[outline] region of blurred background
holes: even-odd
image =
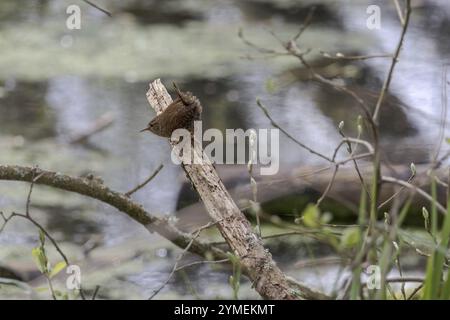
[[[247,38],[263,47],[281,51],[280,44],[270,32],[287,41],[296,33],[313,5],[317,7],[313,21],[300,40],[301,49],[312,49],[307,58],[323,75],[342,82],[369,101],[375,102],[391,60],[380,58],[349,63],[326,58],[321,52],[357,55],[393,53],[401,31],[393,1],[384,1],[204,0],[139,0],[115,1],[95,0],[96,4],[112,13],[111,17],[80,0],[1,0],[0,5],[0,164],[37,165],[41,168],[79,176],[91,173],[100,177],[114,190],[127,191],[145,179],[162,163],[165,167],[148,186],[132,196],[150,212],[162,216],[176,213],[181,208],[196,202],[195,193],[186,185],[183,171],[170,161],[170,149],[165,139],[139,132],[154,115],[145,96],[150,81],[160,77],[167,87],[175,80],[183,90],[191,90],[204,105],[203,128],[270,128],[270,122],[256,105],[257,97],[263,101],[277,122],[297,139],[328,155],[340,140],[337,125],[344,120],[349,134],[355,134],[358,110],[351,99],[328,87],[308,81],[308,73],[295,58],[284,56],[269,59],[244,44],[237,34],[241,28]],[[101,287],[99,298],[147,298],[167,277],[179,251],[166,240],[146,230],[123,214],[97,201],[38,185],[33,194],[31,210],[82,268],[85,288]],[[445,0],[415,1],[411,23],[381,118],[383,157],[392,164],[427,163],[436,145],[442,108],[442,66],[450,62],[450,3]],[[45,283],[32,260],[31,250],[38,242],[37,230],[24,221],[18,220],[11,223],[0,235],[0,267],[14,271],[16,278],[33,287],[45,287]],[[330,292],[336,284],[339,267],[328,264],[320,268],[298,268],[299,261],[317,256],[327,257],[329,250],[299,239],[283,240],[268,245],[283,269],[315,288]],[[228,284],[229,270],[204,265],[177,275],[156,298],[231,298],[231,289]],[[324,165],[323,161],[281,136],[280,164],[285,173],[293,168]],[[24,183],[0,181],[0,210],[6,213],[24,209],[28,188]],[[377,3],[381,8],[381,30],[368,30],[366,7]],[[81,8],[81,30],[68,30],[66,8],[73,3]],[[0,298],[31,298],[34,294],[29,289],[1,286]],[[223,171],[223,180],[233,182],[243,169],[230,167]],[[240,298],[256,298],[257,294],[244,281]],[[302,207],[282,209],[290,213]]]

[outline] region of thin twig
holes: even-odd
[[[83,1],[89,5],[102,12],[110,17],[112,17],[112,13],[107,10],[100,7],[94,3],[89,0],[81,0]]]
[[[448,104],[447,93],[447,70],[449,66],[445,65],[442,72],[442,76],[441,101],[442,106],[441,111],[441,121],[438,134],[436,148],[432,160],[432,169],[436,165],[442,145],[444,138],[447,119]]]
[[[424,285],[422,284],[421,284],[417,287],[416,287],[408,298],[408,300],[412,300],[417,293],[422,289]]]
[[[297,41],[306,29],[308,28],[312,21],[312,19],[316,10],[316,6],[312,6],[314,7],[311,7],[300,29],[296,35],[292,38],[293,41]]]
[[[247,167],[250,178],[250,186],[252,193],[253,199],[253,203],[256,207],[255,213],[256,219],[256,223],[257,233],[261,238],[261,234],[260,213],[260,208],[257,197],[258,192],[257,183],[253,176],[253,153],[252,155],[251,153],[249,162]],[[255,142],[251,139],[250,138],[250,143],[254,143]]]
[[[401,35],[394,54],[392,60],[388,73],[380,93],[372,118],[375,123],[377,123],[381,106],[384,100],[386,94],[390,85],[395,67],[398,61],[398,59],[404,40],[405,36],[409,23],[411,11],[411,0],[406,0],[406,13]]]
[[[364,140],[346,137],[345,137],[340,129],[341,135],[343,135],[343,139],[335,149],[333,154],[332,161],[334,164],[338,152],[342,145],[347,144],[349,148],[349,151],[352,156],[353,153],[351,147],[351,142],[364,145],[368,149],[371,154],[374,150],[370,143]],[[332,177],[329,182],[324,192],[320,198],[316,201],[316,206],[319,207],[322,202],[325,198],[331,189],[336,177],[337,173],[339,169],[339,164],[335,164],[334,171]],[[368,194],[368,192],[365,186],[364,181],[358,166],[355,159],[353,159],[354,164],[360,180],[364,188]],[[370,200],[370,195],[369,198]]]
[[[450,156],[450,151],[447,151],[445,155],[444,155],[437,161],[432,169],[436,169],[442,166],[442,165]]]
[[[422,283],[426,280],[424,278],[418,277],[393,277],[386,279],[387,284],[388,283],[399,283],[416,282]],[[363,286],[366,286],[367,284],[368,283],[363,283]]]
[[[48,275],[45,275],[45,277],[47,281],[53,300],[57,300],[55,292],[50,278]]]
[[[177,267],[175,271],[177,272],[183,269],[185,269],[193,266],[205,264],[219,264],[224,263],[229,261],[228,257],[227,259],[217,260],[205,260],[197,261],[183,265],[179,267]]]
[[[426,199],[431,202],[435,201],[432,196],[420,188],[406,181],[399,179],[393,178],[395,177],[382,176],[381,179],[382,182],[394,183],[408,188],[415,191],[419,194]],[[441,204],[437,203],[436,204],[437,209],[443,214],[446,215],[446,210]]]
[[[399,19],[403,27],[405,24],[405,19],[402,12],[401,7],[398,1],[399,0],[393,0],[396,8]]]
[[[92,300],[95,300],[100,288],[100,287],[98,284],[95,288],[94,292],[92,296]]]
[[[320,234],[322,233],[322,232],[318,230],[307,230],[303,231],[292,231],[288,232],[280,233],[264,236],[263,235],[262,239],[267,240],[265,239],[277,238],[286,236],[297,235]]]
[[[446,188],[450,187],[447,185],[449,184],[445,182],[440,179],[438,178],[440,177],[434,176],[434,178],[437,184],[441,185],[442,187]]]
[[[295,43],[291,41],[285,45],[285,49],[293,56],[299,59],[302,64],[309,72],[313,79],[319,82],[332,87],[334,89],[345,93],[352,97],[357,103],[364,113],[366,118],[369,122],[374,132],[374,138],[377,136],[375,130],[376,126],[372,119],[369,108],[363,99],[355,92],[351,90],[344,85],[340,85],[324,77],[315,71],[313,67],[305,60],[303,53],[299,52],[299,50]]]
[[[358,61],[371,59],[382,58],[392,58],[392,54],[383,54],[363,55],[359,55],[347,56],[343,54],[339,53],[337,53],[333,55],[327,52],[321,51],[320,54],[325,58],[339,61],[343,60],[344,61]]]
[[[178,265],[180,261],[189,250],[192,244],[200,234],[203,230],[215,225],[218,222],[211,222],[199,228],[195,233],[191,240],[181,253],[180,253],[176,259],[176,261],[168,277],[160,287],[156,289],[153,293],[148,299],[148,300],[152,300],[168,283],[169,282],[176,271],[178,267]]]
[[[356,160],[354,158],[353,162],[355,170],[356,171],[362,187],[366,193],[367,196],[370,201],[371,199],[370,193],[367,187]],[[347,140],[348,152],[352,157],[355,154],[358,147],[357,143],[354,149],[352,146],[351,141]],[[347,137],[344,133],[341,128],[339,128],[339,132],[343,138],[347,138]],[[360,140],[361,132],[361,130],[358,130],[358,133],[357,140]]]
[[[282,55],[286,55],[286,53],[284,52],[280,52],[270,49],[268,49],[261,47],[245,38],[244,33],[242,27],[238,32],[238,36],[244,43],[246,45],[252,48],[253,48],[260,53],[265,55],[276,56]]]
[[[333,162],[332,159],[324,155],[319,152],[314,150],[298,140],[291,135],[274,121],[272,117],[270,115],[267,109],[258,98],[257,103],[257,104],[271,123],[272,126],[278,129],[287,137],[295,143],[297,144],[311,153],[316,155],[328,161],[329,162]]]
[[[354,143],[363,145],[368,149],[369,153],[373,154],[374,153],[374,149],[372,145],[367,141],[360,139],[348,137],[344,137],[340,143],[339,144],[333,155],[332,160],[334,161],[335,158],[337,154],[338,148],[340,148],[343,144]]]
[[[45,234],[45,235],[51,242],[60,255],[63,259],[67,265],[70,265],[69,261],[64,253],[57,243],[56,241],[49,233],[45,228],[30,216],[28,215],[15,212],[14,211],[11,215],[23,218],[29,221],[33,224],[41,231]]]
[[[265,48],[255,44],[244,37],[242,30],[239,31],[239,36],[245,44],[255,49],[259,52],[265,54],[270,54],[278,56],[288,54],[299,59],[300,61],[308,70],[313,79],[317,81],[332,87],[337,90],[345,93],[351,96],[357,103],[362,109],[364,113],[367,120],[370,123],[373,133],[375,141],[379,138],[376,129],[376,124],[373,122],[371,113],[368,107],[362,98],[358,96],[355,92],[349,89],[345,86],[336,84],[336,83],[325,78],[316,72],[309,64],[305,59],[304,56],[312,50],[307,49],[305,52],[301,52],[298,47],[295,40],[295,35],[291,40],[286,43],[279,38],[275,33],[271,32],[272,35],[277,39],[280,44],[287,52],[280,52],[270,49]]]
[[[0,212],[0,216],[1,216],[3,220],[3,224],[1,228],[0,229],[0,233],[3,232],[3,231],[7,224],[11,219],[14,215],[12,214],[8,217],[5,216],[3,212]]]
[[[399,190],[398,190],[390,197],[378,206],[378,210],[385,206],[387,204],[395,198],[406,188],[407,188],[406,186],[402,185]],[[410,184],[414,178],[416,174],[414,171],[411,175],[406,182]]]
[[[33,171],[33,177],[30,186],[29,191],[27,196],[25,213],[26,213],[27,216],[30,216],[31,194],[32,195],[34,185],[39,179],[43,174],[44,173],[41,173],[37,176],[35,176],[35,170],[37,170],[36,166],[35,169]]]
[[[154,179],[162,169],[164,165],[162,164],[160,164],[156,170],[142,183],[137,185],[136,187],[129,191],[125,193],[125,196],[129,197],[136,192],[141,189]]]
[[[317,200],[316,205],[318,207],[320,207],[321,204],[323,200],[324,200],[328,193],[331,189],[336,177],[339,167],[339,165],[336,165],[332,176],[325,190],[319,199]]]

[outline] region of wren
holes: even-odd
[[[194,125],[194,121],[201,119],[202,107],[199,100],[190,92],[183,92],[179,90],[175,83],[172,83],[177,94],[177,98],[162,112],[150,121],[147,127],[140,132],[149,131],[161,137],[171,137],[174,130],[183,128],[193,132]]]

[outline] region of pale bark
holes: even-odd
[[[39,179],[34,183],[49,186],[63,190],[73,192],[99,200],[112,206],[124,213],[148,229],[149,231],[158,233],[181,248],[185,248],[192,240],[192,236],[179,230],[165,219],[157,217],[149,213],[140,205],[136,203],[122,193],[114,191],[96,179],[92,179],[80,177],[74,177],[56,172],[48,171],[37,168],[8,165],[0,165],[0,180],[20,181],[31,182],[35,176],[39,176]],[[189,251],[204,256],[209,252],[216,259],[222,259],[226,258],[226,254],[221,250],[211,246],[204,242],[196,239],[191,246]]]
[[[241,262],[258,293],[264,298],[271,299],[297,299],[300,294],[296,292],[289,285],[286,276],[279,268],[273,260],[269,251],[264,248],[261,238],[254,233],[251,225],[235,203],[224,186],[213,165],[209,164],[193,164],[183,163],[182,165],[190,180],[199,194],[212,220],[216,222],[219,230],[230,247]],[[150,84],[150,88],[147,93],[147,97],[150,104],[159,115],[173,100],[158,78]],[[202,151],[197,148],[193,151],[200,155]]]
[[[178,229],[166,219],[155,216],[148,212],[139,204],[135,202],[123,193],[115,191],[106,186],[98,179],[91,179],[83,177],[75,177],[56,172],[49,171],[36,168],[11,165],[0,165],[0,180],[13,181],[19,181],[31,183],[35,177],[39,176],[39,179],[33,183],[40,185],[44,185],[63,190],[80,194],[103,202],[117,209],[142,225],[151,232],[156,232],[177,246],[183,249],[189,246],[189,252],[211,259],[218,260],[222,260],[228,258],[224,251],[204,241],[192,238],[192,234],[184,233]],[[321,293],[310,289],[292,278],[288,278],[289,283],[295,290],[299,291],[300,296],[305,299],[329,299],[329,297]],[[249,271],[244,266],[243,273],[247,275]]]

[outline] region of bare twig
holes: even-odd
[[[26,205],[26,211],[25,209],[26,216],[30,216],[30,213],[31,197],[34,185],[39,179],[42,175],[42,173],[34,177],[35,173],[33,173],[33,178],[30,185],[29,191],[27,196]]]
[[[156,170],[142,183],[137,185],[136,187],[129,191],[125,193],[125,196],[129,197],[136,192],[141,189],[154,179],[162,169],[163,168],[163,164],[160,164]]]
[[[311,153],[316,155],[328,161],[329,162],[333,162],[333,160],[325,155],[321,154],[321,153],[314,150],[298,140],[291,135],[284,129],[275,122],[269,113],[267,109],[259,99],[258,98],[257,103],[257,104],[271,123],[272,126],[278,129],[287,137],[291,140],[298,145]]]
[[[317,200],[316,205],[318,207],[320,207],[321,204],[323,200],[324,200],[328,193],[331,189],[336,177],[339,167],[339,165],[336,165],[332,176],[325,190],[319,199]]]
[[[70,264],[69,261],[64,253],[56,241],[42,225],[40,224],[29,215],[13,212],[10,216],[15,216],[23,218],[29,221],[36,226],[39,230],[45,234],[45,235],[51,242],[60,255],[66,263],[68,265]]]
[[[386,279],[387,284],[388,283],[399,283],[416,282],[420,283],[424,282],[425,279],[420,277],[393,277]],[[366,284],[368,283],[363,283],[364,286],[368,285]]]
[[[227,259],[217,260],[205,260],[197,261],[180,266],[176,268],[176,272],[193,266],[207,264],[219,264],[224,263],[229,261],[228,257]]]
[[[282,55],[286,55],[286,52],[281,52],[274,50],[261,47],[245,38],[244,33],[242,27],[238,32],[238,37],[248,46],[254,49],[258,52],[264,55],[269,55],[270,57],[274,57]]]
[[[200,234],[203,230],[211,227],[212,226],[216,225],[217,222],[211,222],[213,223],[209,223],[204,226],[200,227],[195,233],[191,240],[183,251],[179,254],[173,267],[168,277],[160,287],[156,289],[153,293],[148,299],[149,300],[153,299],[168,283],[176,271],[179,263],[184,256],[189,250],[193,242]]]
[[[404,185],[402,185],[398,191],[397,191],[390,197],[378,206],[378,209],[380,209],[383,207],[395,198],[406,188],[408,188]],[[413,171],[411,175],[406,182],[410,184],[414,178],[416,173],[414,172]]]
[[[293,41],[297,41],[301,36],[306,29],[308,28],[312,21],[312,19],[316,10],[316,6],[312,6],[309,11],[300,29],[296,35],[292,38]]]
[[[432,196],[420,188],[406,181],[399,179],[398,179],[391,177],[386,176],[382,176],[381,179],[382,182],[394,183],[403,186],[416,192],[420,195],[426,199],[431,202],[435,201]],[[441,204],[437,203],[436,202],[436,206],[439,211],[440,212],[445,215],[446,214],[446,210]]]
[[[437,161],[432,169],[436,169],[442,166],[442,165],[450,156],[450,151],[447,151],[441,158],[437,160]]]
[[[393,0],[394,3],[396,8],[399,19],[403,27],[405,24],[405,19],[403,15],[401,7],[398,0]]]
[[[267,109],[260,100],[257,100],[257,104],[271,123],[272,126],[278,129],[290,139],[301,147],[305,149],[311,153],[316,155],[334,164],[334,170],[332,178],[330,181],[323,194],[318,200],[316,204],[318,207],[327,195],[331,188],[339,168],[340,164],[335,161],[337,153],[342,145],[346,143],[350,145],[350,152],[352,156],[351,146],[351,142],[364,145],[368,150],[370,154],[373,154],[374,149],[370,143],[364,140],[346,137],[344,136],[342,141],[336,148],[331,158],[314,150],[298,140],[292,136],[285,130],[272,118]],[[357,165],[356,160],[353,156],[352,162],[353,161],[357,169],[357,171],[365,189],[366,189],[365,185],[360,172]]]
[[[334,159],[336,158],[337,152],[342,145],[350,143],[354,143],[363,145],[367,148],[369,153],[373,154],[374,153],[374,149],[372,145],[367,141],[355,138],[348,137],[344,137],[335,150],[332,159],[334,163]]]
[[[100,287],[98,284],[95,288],[94,292],[92,296],[92,300],[95,300],[99,291]]]
[[[324,58],[340,61],[358,61],[371,59],[382,58],[392,58],[392,54],[383,54],[363,55],[355,55],[351,56],[342,54],[341,53],[337,53],[333,55],[327,52],[321,51],[320,53]]]
[[[408,300],[412,300],[417,293],[422,289],[424,285],[422,284],[419,285],[419,286],[415,288],[408,298]]]
[[[54,290],[53,285],[49,276],[47,275],[45,275],[45,277],[47,281],[49,289],[50,289],[51,295],[53,299],[53,300],[57,300],[56,295]]]
[[[112,17],[112,13],[107,10],[103,8],[102,8],[89,0],[81,0],[83,1],[89,5],[102,12],[110,17]]]
[[[384,100],[386,94],[390,85],[395,67],[398,61],[398,59],[404,40],[409,23],[411,11],[411,0],[406,0],[406,12],[402,30],[401,35],[394,54],[392,60],[388,73],[380,93],[379,98],[375,107],[375,110],[372,118],[375,123],[377,123],[381,106]]]
[[[305,60],[303,52],[301,53],[295,43],[291,41],[284,45],[287,52],[293,56],[299,59],[302,64],[309,72],[312,78],[317,81],[333,88],[338,91],[345,93],[354,99],[362,110],[367,120],[370,124],[374,135],[374,139],[377,138],[376,126],[372,119],[369,108],[363,99],[356,93],[348,88],[344,85],[340,85],[332,81],[327,79],[315,71],[313,67]]]
[[[345,86],[336,84],[336,83],[325,78],[316,72],[303,57],[312,50],[309,49],[303,52],[297,47],[295,36],[289,41],[285,43],[275,33],[271,32],[272,35],[277,39],[280,44],[286,51],[284,52],[280,52],[270,49],[264,48],[250,41],[244,37],[242,30],[239,31],[239,36],[246,45],[255,49],[259,52],[265,54],[269,54],[275,56],[289,55],[298,58],[304,67],[306,67],[313,79],[326,85],[330,86],[336,90],[346,93],[352,97],[362,109],[368,122],[370,123],[373,131],[374,139],[377,139],[376,126],[372,119],[372,116],[367,105],[362,98],[358,96],[355,92],[349,89]],[[303,24],[307,27],[309,24]]]
[[[437,184],[438,184],[444,187],[444,188],[448,188],[449,187],[448,183],[445,182],[440,179],[438,178],[440,177],[434,176],[434,178]]]
[[[0,229],[0,233],[3,232],[3,231],[8,223],[11,219],[12,218],[15,216],[12,214],[8,217],[7,218],[3,212],[0,212],[0,216],[2,217],[3,221],[3,223]]]
[[[356,159],[353,159],[353,162],[355,170],[356,171],[362,187],[366,193],[367,196],[370,201],[371,198],[370,193],[367,187],[363,177],[360,170]],[[351,141],[346,141],[347,143],[348,149],[348,153],[352,156],[355,154],[358,147],[358,143],[353,149]],[[347,138],[347,137],[344,133],[341,128],[339,128],[339,132],[343,138]],[[358,130],[358,135],[356,139],[360,141],[361,131],[362,130]],[[371,144],[370,147],[372,147]]]
[[[447,75],[448,65],[445,65],[442,72],[441,104],[442,104],[441,113],[441,118],[440,116],[441,122],[439,128],[439,134],[438,132],[437,142],[434,154],[432,158],[432,163],[431,161],[432,168],[436,167],[444,138],[447,119],[448,104],[447,93]]]
[[[261,237],[260,213],[260,208],[257,197],[258,191],[257,183],[253,176],[253,159],[254,155],[256,158],[256,155],[251,154],[250,157],[247,167],[250,178],[250,187],[252,191],[253,206],[256,207],[255,213],[256,217],[256,226],[258,235]],[[255,143],[251,137],[250,139],[250,143],[253,144]]]
[[[310,234],[319,234],[323,233],[319,230],[306,230],[302,231],[298,230],[300,231],[293,231],[280,233],[264,236],[262,237],[264,240],[273,238],[277,238],[282,237],[294,235],[300,235],[302,236]]]

